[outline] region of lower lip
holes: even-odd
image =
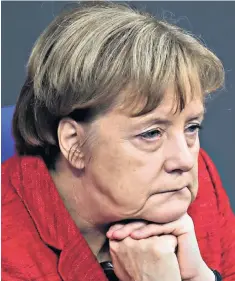
[[[187,189],[187,186],[183,187],[182,189],[178,190],[174,191],[176,192],[180,192],[183,191]]]

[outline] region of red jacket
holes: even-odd
[[[55,281],[59,280],[74,281],[107,281],[103,272],[87,244],[69,215],[61,200],[45,165],[41,159],[34,157],[19,157],[15,156],[2,165],[2,281],[32,280],[36,281],[43,280]],[[235,217],[231,209],[228,198],[223,187],[216,168],[206,153],[201,149],[199,157],[199,191],[196,199],[190,207],[189,212],[194,222],[197,237],[202,256],[208,266],[221,272],[225,281],[235,281]]]

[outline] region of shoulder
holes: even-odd
[[[26,186],[27,188],[27,182],[25,185],[25,178],[32,173],[36,171],[40,171],[40,166],[44,165],[42,160],[38,157],[26,156],[21,156],[15,155],[2,163],[1,168],[2,191],[1,195],[2,199],[2,206],[8,202],[12,201],[12,196],[20,196]]]
[[[207,153],[202,148],[199,157],[199,195],[195,202],[194,207],[192,210],[197,224],[198,236],[201,240],[199,239],[200,246],[206,260],[211,261],[211,267],[221,269],[223,278],[229,278],[229,280],[234,280],[235,272],[234,256],[235,250],[235,216],[230,204],[230,200],[224,187],[217,169],[215,165]],[[206,238],[204,243],[203,238]]]
[[[21,158],[16,155],[14,156],[2,163],[1,168],[1,178],[2,184],[1,193],[2,201],[2,205],[4,205],[12,200],[12,195],[16,194],[15,193],[14,187],[12,183],[12,179],[13,180],[15,176],[19,175],[19,171],[20,159]]]
[[[1,221],[2,229],[1,242],[3,255],[2,256],[2,275],[4,280],[44,280],[43,276],[50,276],[52,280],[60,280],[56,272],[57,257],[44,243],[36,227],[34,219],[32,217],[27,205],[27,196],[25,200],[26,189],[31,185],[26,174],[32,174],[33,171],[38,170],[40,161],[35,157],[24,157],[14,156],[2,164],[2,208]],[[43,265],[40,264],[43,258]],[[31,176],[35,178],[35,174]]]
[[[31,224],[31,220],[21,195],[22,191],[22,160],[25,160],[16,155],[11,158],[2,164],[2,211],[2,241],[5,246],[4,242],[14,239],[20,236],[25,225]]]
[[[199,213],[204,212],[204,218],[208,214],[211,220],[212,217],[227,217],[223,214],[229,213],[231,217],[234,216],[233,212],[231,207],[230,200],[224,187],[220,176],[218,171],[215,165],[210,157],[205,150],[201,149],[199,154],[198,167],[198,181],[199,185],[198,192],[197,196],[195,200],[191,205],[190,209],[198,211]]]
[[[221,180],[217,169],[214,163],[211,158],[205,150],[201,148],[199,154],[199,173],[203,173],[204,170],[204,175],[205,175],[209,176],[211,181],[212,181],[214,185],[217,183],[221,184]]]
[[[201,149],[200,150],[198,162],[198,169],[199,189],[199,193],[205,192],[204,193],[209,191],[209,189],[212,191],[218,201],[223,200],[226,195],[226,192],[224,188],[222,183],[221,178],[215,164],[214,163],[211,158],[205,150]]]
[[[213,225],[216,226],[221,211],[220,206],[221,200],[224,203],[228,201],[228,197],[224,201],[226,193],[222,185],[219,174],[212,160],[205,150],[201,149],[199,154],[198,163],[198,192],[196,198],[190,206],[189,211],[195,221],[196,225],[204,225],[206,228]],[[203,229],[200,235],[204,236],[207,230]],[[209,227],[207,231],[210,231]]]
[[[11,237],[18,237],[19,231],[23,231],[23,227],[34,229],[33,222],[29,211],[28,204],[31,200],[32,189],[35,186],[31,184],[36,181],[36,177],[40,172],[40,167],[42,160],[36,157],[22,156],[15,155],[6,161],[2,165],[2,169],[1,173],[2,181],[1,191],[2,229],[2,239]],[[24,224],[21,224],[23,220]]]
[[[24,202],[24,197],[25,189],[27,189],[28,184],[25,184],[25,178],[27,174],[31,174],[33,170],[31,166],[38,161],[36,157],[29,157],[25,156],[21,157],[21,156],[16,155],[2,163],[1,177],[2,181],[1,195],[2,213],[2,227],[8,226],[11,221],[13,225],[16,223],[15,219],[19,216],[23,214],[27,217],[27,211]],[[6,222],[6,224],[3,223]]]
[[[205,150],[201,149],[200,148],[199,159],[199,176],[198,174],[199,180],[199,188],[201,188],[201,192],[208,192],[208,186],[210,186],[213,190],[213,195],[215,196],[217,203],[217,207],[220,207],[221,205],[230,204],[228,196],[224,187],[223,186],[221,178],[215,164]]]
[[[217,173],[217,170],[215,165],[211,158],[205,150],[201,148],[199,154],[199,170],[202,169],[206,169],[208,173],[213,174]]]

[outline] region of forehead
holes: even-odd
[[[107,127],[110,135],[111,129],[113,133],[122,131],[124,133],[130,133],[131,130],[138,132],[142,129],[158,124],[178,124],[179,121],[184,123],[192,121],[196,119],[199,120],[203,120],[204,110],[204,105],[201,98],[197,98],[189,100],[182,111],[174,111],[174,98],[170,95],[166,95],[162,101],[160,105],[153,109],[152,111],[142,115],[133,117],[122,110],[115,108],[99,118],[97,121],[100,129],[107,131]],[[100,125],[99,120],[103,120],[102,126]]]
[[[178,108],[178,101],[176,100],[176,96],[174,92],[174,89],[170,88],[165,92],[165,93],[164,97],[159,105],[153,111],[169,115],[177,115],[181,113],[182,112],[199,112],[204,111],[204,98],[200,92],[197,94],[192,95],[190,92],[186,93],[185,98],[185,105],[183,109]]]
[[[169,111],[176,112],[181,111],[192,101],[199,100],[203,105],[204,99],[204,94],[201,87],[201,82],[196,72],[191,73],[187,73],[179,78],[173,81],[166,83],[160,84],[156,82],[154,87],[147,89],[142,90],[141,88],[132,87],[130,84],[125,90],[121,91],[116,104],[116,109],[118,109],[131,117],[137,117],[151,112],[157,108],[166,107]]]
[[[145,104],[143,100],[135,101],[133,98],[133,102],[129,107],[124,103],[117,107],[116,110],[120,113],[130,117],[144,117],[152,114],[161,116],[171,116],[173,117],[178,115],[182,112],[190,113],[195,114],[199,114],[204,112],[204,96],[198,87],[196,92],[192,92],[189,87],[184,94],[184,107],[180,109],[179,102],[179,95],[175,91],[175,87],[169,87],[164,93],[159,103],[155,106],[153,106],[151,110],[146,113],[138,115],[135,115],[135,113],[141,111]]]
[[[160,124],[170,125],[177,124],[180,122],[186,123],[195,120],[203,120],[204,110],[204,104],[200,96],[193,99],[188,99],[187,103],[182,111],[175,111],[175,101],[169,91],[165,96],[161,103],[150,112],[145,114],[133,117],[130,113],[127,113],[119,108],[114,108],[105,114],[101,116],[93,123],[98,125],[99,130],[106,132],[110,135],[110,132],[115,135],[115,132],[123,132],[123,134],[128,134],[132,131],[138,132],[143,129],[149,127],[153,125]]]
[[[204,105],[201,99],[197,98],[187,102],[183,110],[174,110],[174,102],[170,99],[166,99],[156,108],[149,113],[137,117],[133,117],[127,116],[126,121],[126,125],[134,126],[134,127],[138,128],[138,126],[145,126],[147,127],[156,124],[163,124],[167,125],[178,124],[178,122],[184,122],[182,123],[189,122],[195,120],[203,120],[205,110]]]

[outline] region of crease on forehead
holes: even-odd
[[[149,126],[157,124],[161,124],[169,126],[173,124],[175,120],[177,120],[178,117],[183,114],[185,122],[189,122],[197,119],[202,121],[204,118],[204,112],[205,114],[204,106],[200,99],[195,99],[190,101],[186,104],[186,105],[183,111],[178,111],[176,112],[172,110],[172,106],[167,104],[167,101],[156,108],[151,112],[145,115],[130,118],[131,124],[134,126],[145,126]]]

